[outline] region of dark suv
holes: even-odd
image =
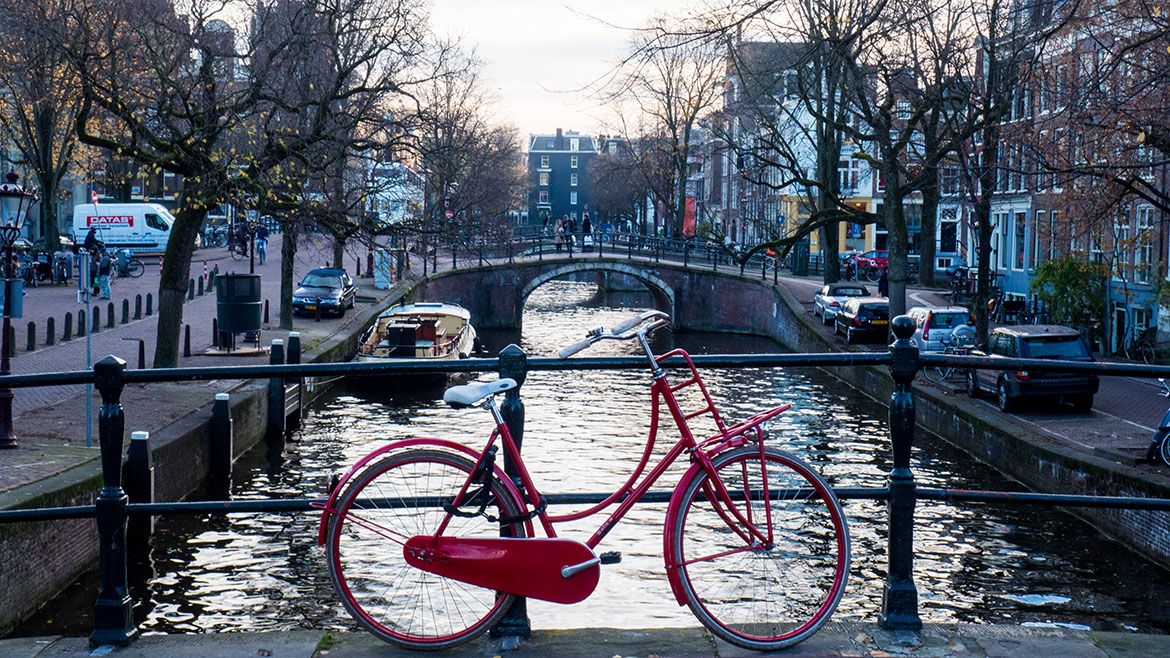
[[[1092,408],[1093,398],[1099,387],[1099,381],[1096,375],[980,369],[969,369],[967,373],[967,392],[975,398],[985,389],[995,392],[998,407],[1004,412],[1013,410],[1020,397],[1053,397],[1071,403],[1076,410],[1084,412]],[[1051,325],[1022,325],[996,328],[989,336],[987,343],[971,355],[1007,358],[1052,359],[1075,361],[1094,361],[1084,340],[1076,330],[1067,327]]]

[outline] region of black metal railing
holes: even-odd
[[[501,351],[499,358],[416,364],[330,363],[127,370],[123,361],[111,356],[96,363],[92,371],[0,376],[0,387],[30,387],[93,383],[100,393],[99,432],[103,486],[94,505],[0,511],[0,523],[95,517],[100,539],[100,580],[91,645],[127,645],[137,636],[127,578],[127,520],[141,515],[237,513],[302,513],[324,503],[323,498],[130,503],[122,484],[125,417],[119,398],[128,384],[225,379],[269,379],[283,386],[287,378],[427,372],[496,372],[521,384],[507,393],[501,409],[518,444],[522,446],[524,410],[520,392],[530,371],[646,368],[644,358],[530,358],[514,344]],[[1156,510],[1170,510],[1170,499],[918,488],[909,464],[915,435],[915,405],[912,383],[918,370],[930,364],[974,368],[1125,375],[1137,377],[1170,377],[1170,367],[1141,365],[921,354],[910,339],[915,323],[903,315],[892,322],[896,338],[887,352],[854,352],[815,354],[721,355],[693,356],[694,363],[702,368],[888,366],[894,385],[889,406],[889,434],[894,461],[886,487],[834,489],[840,498],[888,500],[888,568],[879,620],[890,629],[917,629],[922,626],[913,576],[914,505],[921,500]],[[522,598],[498,629],[502,634],[527,635],[529,630]],[[600,502],[608,493],[552,493],[546,497],[551,504]],[[665,502],[668,492],[644,496],[643,502]],[[682,359],[665,360],[665,367],[686,367]],[[504,464],[506,472],[514,476],[513,464]],[[300,361],[291,350],[289,361]]]

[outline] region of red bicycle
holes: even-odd
[[[413,438],[384,446],[357,462],[330,493],[322,517],[318,541],[326,547],[329,573],[346,609],[368,630],[385,641],[410,649],[441,649],[467,642],[491,627],[519,595],[568,604],[590,596],[600,578],[600,565],[620,562],[620,553],[596,554],[593,550],[674,461],[685,454],[692,463],[674,489],[665,517],[663,536],[666,572],[676,602],[688,605],[702,624],[720,638],[744,648],[767,651],[791,646],[809,637],[831,616],[844,591],[851,557],[848,530],[842,508],[825,479],[801,460],[765,443],[767,422],[790,407],[784,404],[729,427],[716,409],[689,354],[680,349],[655,357],[647,340],[652,332],[669,324],[666,314],[651,310],[609,330],[593,329],[582,341],[561,351],[563,359],[601,340],[638,340],[652,371],[652,423],[641,459],[621,489],[586,510],[555,516],[529,474],[494,398],[517,385],[512,379],[453,387],[443,397],[453,408],[480,406],[493,414],[495,429],[481,451],[447,439]],[[646,469],[655,444],[659,404],[666,404],[680,432],[681,438],[647,474]],[[616,507],[585,542],[557,536],[554,525],[591,516],[616,503]],[[680,384],[669,384],[662,361],[681,356],[690,372]],[[520,486],[504,473],[496,458],[500,444],[517,468]],[[713,422],[714,433],[697,439],[690,424],[703,415]],[[535,537],[534,520],[545,536]],[[680,400],[698,408],[684,411]]]

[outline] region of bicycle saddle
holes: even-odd
[[[444,394],[443,400],[454,408],[463,408],[475,405],[489,396],[516,388],[517,384],[515,380],[510,378],[504,378],[491,382],[455,386],[447,389]]]

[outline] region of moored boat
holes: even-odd
[[[478,340],[474,327],[470,324],[470,313],[460,305],[446,303],[416,302],[390,308],[381,314],[360,341],[356,362],[385,362],[392,360],[437,361],[467,358],[476,351]]]

